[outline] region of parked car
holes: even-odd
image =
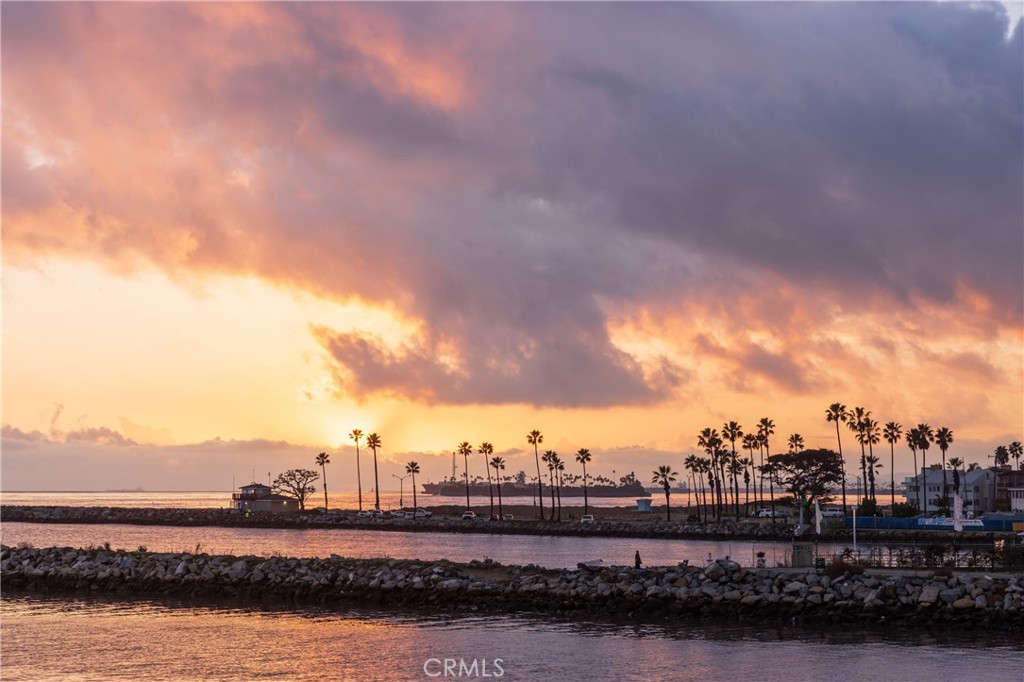
[[[415,511],[415,518],[429,518],[432,516],[432,512],[422,508],[420,508]]]
[[[776,518],[784,518],[789,515],[783,510],[775,510],[773,514],[773,509],[762,509],[758,511],[757,516],[759,518],[773,518],[773,516]]]
[[[375,519],[379,519],[383,518],[383,511],[376,509],[369,511],[370,517]]]
[[[504,521],[511,521],[515,520],[514,515],[512,514],[506,514],[502,517]]]
[[[359,511],[356,516],[361,519],[370,518],[372,516],[370,511],[368,510],[362,510],[364,511]]]
[[[594,524],[595,520],[594,516],[590,514],[586,514],[580,517],[580,524]]]
[[[821,508],[821,514],[823,518],[843,518],[844,516],[843,512],[841,508]]]
[[[464,520],[472,520],[476,518],[476,513],[470,510],[468,510],[463,513],[462,518]]]

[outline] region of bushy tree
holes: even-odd
[[[791,493],[798,500],[803,500],[810,505],[815,499],[828,495],[829,487],[842,483],[842,463],[839,453],[826,449],[820,449],[774,455],[769,457],[773,480],[781,485],[785,491]]]
[[[313,470],[301,469],[292,469],[280,474],[273,483],[272,488],[274,492],[291,495],[298,500],[300,511],[305,509],[305,500],[317,489],[311,484],[320,478],[319,474]]]

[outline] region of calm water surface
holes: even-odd
[[[695,624],[654,625],[570,622],[517,617],[447,618],[365,611],[289,610],[233,605],[195,605],[182,602],[57,599],[7,595],[4,600],[2,654],[4,680],[88,682],[102,680],[350,680],[354,681],[431,680],[422,669],[428,658],[487,661],[493,675],[495,659],[501,659],[502,680],[556,680],[563,682],[639,680],[646,682],[739,680],[933,682],[952,679],[991,682],[1022,679],[1020,643],[1002,635],[908,634],[892,632],[774,627],[760,628]]]
[[[792,545],[770,542],[667,540],[590,537],[559,537],[354,530],[316,530],[149,526],[106,524],[43,524],[9,522],[0,524],[0,538],[7,546],[25,542],[37,547],[54,546],[99,546],[109,542],[113,548],[136,550],[140,545],[157,552],[201,552],[216,554],[304,557],[327,557],[332,553],[352,558],[447,559],[458,562],[489,558],[504,564],[535,564],[552,568],[574,568],[579,562],[600,559],[609,565],[631,565],[637,550],[646,565],[674,565],[685,560],[693,564],[705,563],[709,554],[714,558],[730,557],[745,565],[754,565],[754,552],[764,551],[769,565],[788,558]]]

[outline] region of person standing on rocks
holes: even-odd
[[[635,567],[636,569],[640,569],[642,565],[642,562],[640,554],[638,550],[637,550],[635,554]]]

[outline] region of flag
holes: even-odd
[[[953,523],[954,531],[958,532],[963,530],[963,497],[959,494],[954,494],[953,499]]]
[[[815,500],[815,513],[814,517],[815,521],[815,528],[816,534],[820,534],[821,522],[823,518],[819,505],[817,500]]]

